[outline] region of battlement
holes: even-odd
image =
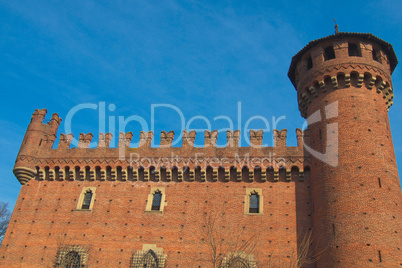
[[[198,132],[184,130],[182,138],[182,148],[224,148],[217,146],[218,131],[216,130],[211,131],[205,130],[204,133],[204,147],[194,147],[194,141]],[[174,131],[161,131],[159,147],[151,147],[154,136],[153,130],[147,132],[141,131],[140,136],[138,149],[145,148],[172,148],[172,144],[175,135]],[[82,149],[111,148],[110,143],[113,137],[112,133],[99,133],[98,143],[96,148],[89,148],[94,135],[91,133],[80,133],[78,141],[77,149]],[[273,148],[280,149],[286,148],[287,133],[287,129],[278,130],[274,128],[273,133]],[[249,136],[251,148],[256,148],[271,147],[269,146],[263,146],[263,130],[250,130]],[[227,130],[227,142],[225,147],[232,148],[239,148],[240,130],[230,131],[232,130]],[[70,133],[66,134],[62,133],[60,136],[59,143],[55,150],[59,150],[76,149],[74,148],[70,148],[74,135]],[[126,133],[120,132],[119,135],[118,144],[117,148],[127,147],[130,148],[133,135],[131,131]],[[296,128],[297,142],[297,148],[303,148],[303,130]],[[244,149],[248,147],[240,147]]]
[[[154,136],[152,131],[145,132],[141,131],[137,149],[129,147],[133,137],[131,132],[119,133],[117,148],[110,148],[110,143],[113,137],[112,133],[100,133],[96,148],[89,148],[94,136],[92,133],[81,133],[78,138],[78,144],[76,148],[70,148],[74,137],[73,134],[61,134],[57,148],[52,149],[56,138],[57,128],[61,121],[57,114],[53,114],[51,122],[43,123],[46,113],[46,109],[36,110],[28,127],[29,137],[38,141],[36,148],[31,142],[29,150],[24,150],[25,143],[24,141],[13,172],[23,184],[35,176],[64,178],[82,176],[74,174],[75,170],[82,173],[83,178],[93,176],[84,174],[88,168],[89,172],[96,166],[107,174],[106,169],[115,170],[113,174],[119,173],[118,177],[123,178],[127,176],[135,178],[135,173],[128,175],[117,170],[127,170],[131,168],[138,169],[144,166],[154,165],[158,168],[167,166],[181,168],[191,168],[195,170],[197,166],[229,168],[234,167],[242,169],[246,158],[248,162],[252,157],[255,166],[271,166],[276,173],[283,166],[289,173],[293,165],[303,171],[303,140],[304,132],[300,129],[296,129],[297,141],[297,146],[286,146],[287,129],[273,130],[273,146],[263,146],[264,131],[260,130],[250,130],[250,147],[239,147],[240,130],[227,130],[227,142],[225,147],[217,147],[218,130],[204,131],[204,147],[195,147],[194,143],[197,132],[184,130],[181,147],[171,147],[175,136],[174,131],[162,131],[159,147],[151,147]],[[292,165],[287,168],[287,163]],[[162,160],[162,164],[157,162]]]

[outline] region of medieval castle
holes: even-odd
[[[151,147],[153,132],[141,133],[139,147],[130,149],[131,133],[120,133],[117,149],[108,147],[113,135],[100,133],[97,148],[88,148],[93,134],[80,135],[77,148],[70,148],[72,134],[60,134],[58,148],[52,149],[61,120],[57,114],[52,115],[50,122],[44,123],[45,109],[35,111],[25,134],[13,171],[22,186],[8,229],[0,250],[0,267],[9,267],[402,267],[402,197],[387,111],[393,103],[392,73],[397,64],[397,58],[390,44],[370,34],[337,32],[333,35],[312,41],[293,57],[288,75],[296,89],[299,109],[309,125],[305,131],[296,130],[297,147],[286,147],[287,130],[274,130],[274,147],[262,147],[262,131],[250,131],[250,147],[239,147],[239,131],[227,131],[227,147],[216,147],[217,131],[205,132],[205,147],[194,147],[195,132],[184,131],[181,147],[172,147],[174,132],[162,133],[160,147]],[[278,158],[269,159],[274,153]]]

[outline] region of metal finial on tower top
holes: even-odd
[[[335,19],[334,18],[335,26],[335,34],[338,34],[339,33],[338,26],[338,25]]]

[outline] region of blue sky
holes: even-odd
[[[164,103],[177,107],[188,121],[198,115],[190,127],[201,129],[208,127],[200,117],[210,120],[212,130],[229,127],[227,121],[215,117],[224,115],[230,117],[237,127],[239,104],[241,108],[242,127],[251,116],[261,116],[268,119],[271,127],[274,120],[283,117],[276,127],[288,129],[288,145],[295,145],[295,128],[303,127],[303,121],[298,111],[295,91],[286,74],[292,57],[310,41],[335,33],[333,18],[337,19],[341,31],[372,33],[393,45],[397,55],[402,55],[402,1],[262,1],[177,1],[173,0],[155,1],[37,1],[0,0],[0,87],[2,94],[0,110],[0,175],[0,201],[7,202],[13,207],[18,195],[20,185],[12,173],[13,165],[31,115],[36,108],[48,108],[47,119],[56,111],[64,120],[68,112],[78,104],[114,105],[114,111],[107,110],[107,125],[110,117],[135,115],[151,122],[151,105]],[[401,73],[399,65],[393,75],[395,102],[389,113],[398,165],[402,167],[402,106],[400,99]],[[161,130],[175,130],[178,137],[180,129],[180,117],[172,108],[157,108],[155,112],[155,141],[158,145]],[[72,131],[77,138],[80,132],[93,132],[95,141],[98,135],[98,110],[84,109],[73,117]],[[133,143],[139,140],[140,123],[130,122],[126,130],[134,132]],[[254,120],[248,127],[256,129],[264,127],[263,121]],[[272,131],[264,135],[264,143],[272,144]],[[203,133],[199,133],[195,143],[203,144]],[[218,143],[226,141],[226,133],[220,133]],[[58,133],[65,133],[63,123]]]

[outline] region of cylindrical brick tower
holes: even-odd
[[[305,151],[311,158],[311,194],[313,209],[313,242],[317,259],[317,267],[401,267],[402,263],[402,196],[387,111],[393,102],[393,93],[391,75],[397,64],[395,52],[390,44],[370,34],[352,33],[338,33],[333,35],[311,42],[293,57],[288,75],[297,91],[299,107],[302,116],[307,119],[309,138],[306,142]]]

